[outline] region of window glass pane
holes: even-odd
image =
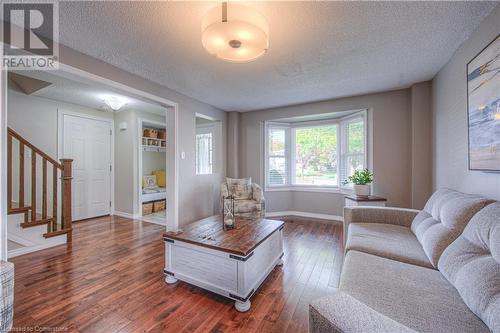
[[[337,163],[337,134],[338,130],[336,125],[329,125],[320,127],[308,128],[297,128],[295,131],[295,176],[294,183],[300,185],[317,185],[338,186]]]
[[[347,127],[348,135],[348,153],[352,154],[353,153],[364,153],[364,131],[363,120],[358,121],[349,123]]]
[[[364,163],[364,155],[351,155],[347,157],[347,175],[349,176],[353,174],[355,170],[361,170],[365,168]]]
[[[269,156],[285,156],[285,129],[273,128],[269,128]]]
[[[196,174],[212,174],[213,155],[212,138],[212,133],[205,133],[201,134],[196,134]]]
[[[282,185],[286,184],[286,157],[269,157],[269,174],[268,179],[269,185]]]

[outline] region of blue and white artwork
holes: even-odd
[[[473,170],[500,171],[500,35],[493,41],[467,65],[468,110],[469,138],[469,169]]]

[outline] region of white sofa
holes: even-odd
[[[422,211],[391,208],[362,207],[345,209],[345,258],[338,291],[333,295],[310,303],[310,333],[334,332],[500,332],[500,203],[480,197],[443,189],[433,194]]]

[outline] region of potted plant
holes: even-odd
[[[343,181],[343,185],[348,185],[346,184],[352,183],[354,188],[355,195],[363,197],[366,197],[370,195],[370,185],[373,181],[373,174],[366,167],[364,170],[356,170],[353,174]]]

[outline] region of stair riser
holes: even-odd
[[[56,238],[60,239],[54,243],[61,244],[66,242],[66,235],[62,235],[55,237],[47,238],[43,235],[47,233],[47,226],[46,224],[24,228],[20,225],[24,222],[24,218],[23,214],[8,215],[8,235],[13,235],[27,240],[35,244],[40,245],[52,243],[52,239]],[[64,242],[59,241],[62,238],[64,238]]]

